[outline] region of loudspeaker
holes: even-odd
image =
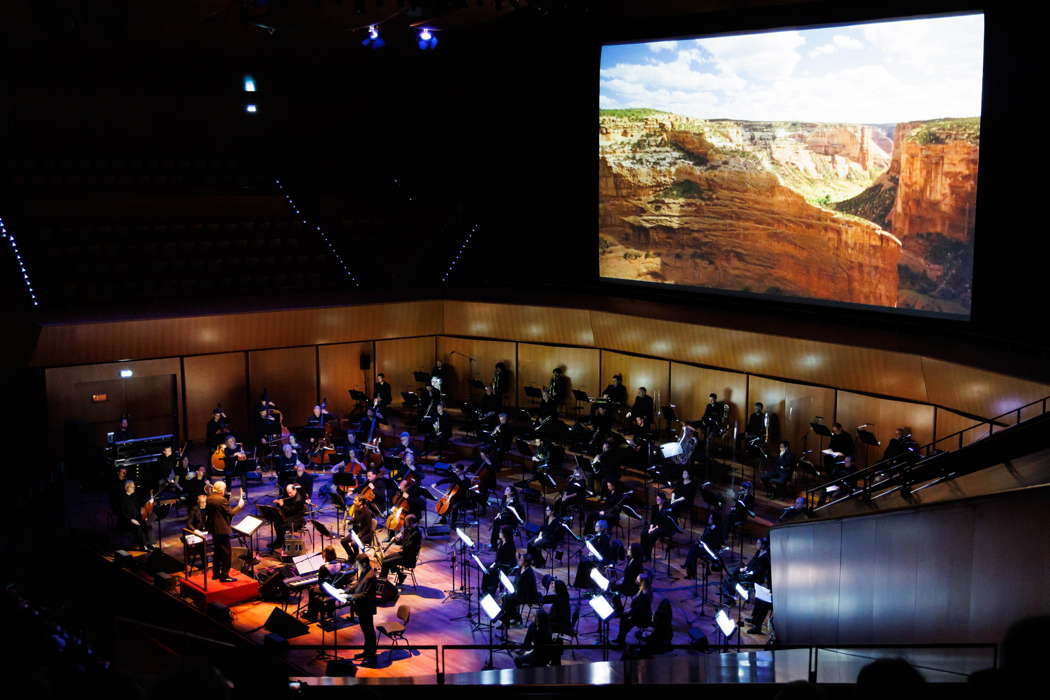
[[[399,596],[399,592],[396,585],[387,580],[381,579],[377,582],[376,597],[377,605],[388,605],[396,602]]]
[[[371,366],[371,359],[369,353],[361,353],[359,362],[361,371],[370,370]]]
[[[272,602],[285,600],[288,596],[288,591],[283,582],[283,567],[275,567],[267,569],[263,569],[259,571],[259,579],[260,596],[262,600]]]
[[[232,623],[232,613],[226,605],[216,602],[212,602],[208,604],[206,612],[208,616],[221,622]]]
[[[288,613],[283,612],[280,608],[274,608],[264,625],[265,629],[287,639],[307,634],[309,632],[307,625]]]

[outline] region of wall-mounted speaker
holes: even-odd
[[[361,353],[360,358],[360,369],[365,372],[371,368],[371,359],[369,353]]]

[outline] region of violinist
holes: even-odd
[[[378,409],[380,413],[392,402],[392,390],[390,384],[386,382],[384,373],[378,373],[373,392],[373,406]]]
[[[124,493],[120,500],[120,524],[123,530],[131,533],[133,539],[144,551],[149,551],[155,548],[152,537],[152,530],[149,523],[142,513],[143,505],[150,499],[143,499],[141,495],[136,492],[136,486],[133,480],[129,479],[124,482]]]
[[[520,525],[524,524],[525,511],[518,496],[517,489],[512,485],[508,484],[505,488],[499,511],[493,520],[490,541],[490,549],[495,550],[497,546],[497,542],[501,530],[506,527],[516,530]]]
[[[349,527],[357,536],[365,547],[375,545],[375,530],[376,526],[375,515],[372,504],[359,496],[355,498],[353,519]],[[352,537],[349,533],[339,541],[347,555],[348,560],[353,560],[359,552]]]
[[[418,525],[418,516],[411,514],[406,517],[403,529],[391,540],[390,544],[400,544],[400,550],[394,554],[384,555],[380,574],[380,578],[388,578],[390,571],[397,571],[397,581],[399,585],[404,581],[405,576],[404,569],[410,569],[415,568],[422,541],[422,535]]]
[[[666,495],[658,490],[655,495],[655,503],[651,506],[647,526],[643,531],[640,538],[643,550],[643,556],[645,560],[651,559],[652,551],[658,540],[672,537],[678,529],[670,513]]]
[[[452,434],[452,429],[451,420],[446,412],[444,403],[438,403],[436,407],[436,413],[430,423],[430,429],[424,439],[424,446],[423,450],[424,454],[429,453],[433,443],[439,456],[446,447]]]
[[[287,533],[291,531],[298,531],[303,529],[307,500],[304,492],[293,483],[288,483],[285,488],[285,497],[273,500],[274,505],[278,507],[283,517],[276,526],[276,536],[270,546],[270,550],[278,556],[283,556],[283,549]]]
[[[225,442],[226,435],[230,432],[230,423],[225,413],[221,407],[216,407],[212,412],[212,416],[207,424],[205,434],[205,441],[209,451],[214,451],[217,446]]]

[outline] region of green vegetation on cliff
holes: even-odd
[[[665,111],[649,108],[630,108],[626,109],[603,109],[599,110],[599,117],[611,117],[624,118],[632,120],[642,120],[649,117],[670,113]]]
[[[887,230],[890,230],[889,217],[895,202],[897,189],[895,185],[877,182],[854,197],[832,204],[831,207],[843,213],[857,216],[872,222]]]
[[[964,141],[979,146],[980,132],[980,117],[962,118],[934,120],[924,123],[911,132],[905,139],[924,145],[944,144],[953,141]]]

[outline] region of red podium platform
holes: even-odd
[[[215,602],[230,606],[258,597],[259,593],[259,582],[243,574],[237,574],[237,580],[230,583],[224,583],[211,578],[209,572],[209,578],[207,582],[207,592],[203,587],[200,574],[195,575],[192,580],[182,579],[179,584],[182,595],[193,600],[194,604],[203,609],[210,603]]]

